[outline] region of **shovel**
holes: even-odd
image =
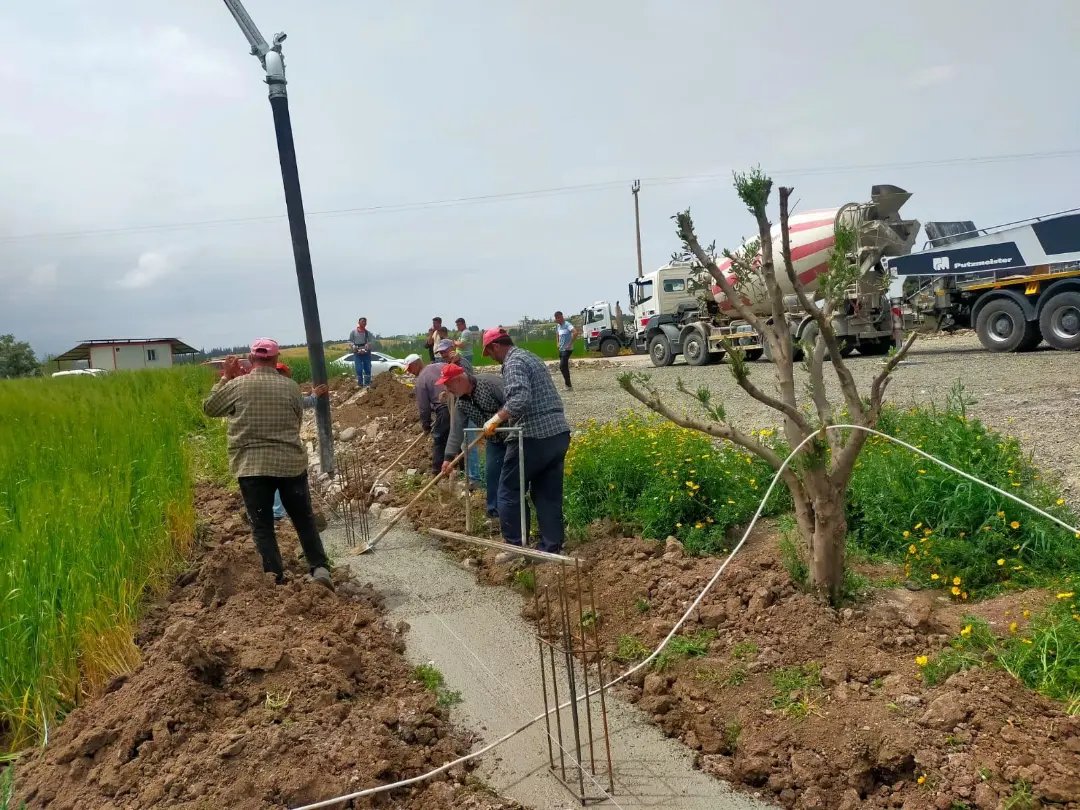
[[[432,487],[445,477],[447,473],[441,471],[420,490],[409,503],[402,508],[365,547],[355,549],[356,553],[361,554],[372,552],[380,540],[396,525],[409,509],[415,505]],[[450,463],[450,471],[465,457],[467,453],[485,439],[482,433],[471,443],[461,450],[458,454]]]

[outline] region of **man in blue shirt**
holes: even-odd
[[[565,319],[562,311],[556,311],[553,316],[556,323],[556,335],[560,366],[566,389],[572,390],[569,364],[574,342],[577,336],[577,329]]]
[[[495,328],[485,331],[483,339],[483,353],[501,363],[504,383],[504,404],[484,425],[485,436],[493,436],[500,425],[505,423],[522,428],[524,478],[536,509],[540,535],[539,550],[552,553],[561,553],[564,537],[563,514],[563,487],[564,461],[570,440],[570,429],[565,417],[563,405],[544,362],[533,353],[514,346],[510,337],[502,330]],[[523,542],[520,520],[521,499],[525,494],[520,490],[517,443],[511,436],[506,450],[498,490],[498,510],[503,540],[512,546],[521,546]],[[511,552],[502,552],[496,558],[496,562],[508,562],[516,556]]]
[[[367,321],[366,317],[360,317],[356,327],[351,331],[349,339],[353,349],[355,368],[358,386],[362,388],[370,385],[372,368],[371,363],[371,336],[367,328]]]

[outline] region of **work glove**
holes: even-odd
[[[502,420],[499,414],[496,414],[484,423],[482,435],[486,438],[490,438],[494,436],[496,431],[502,423]]]

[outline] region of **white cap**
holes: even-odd
[[[413,363],[422,359],[419,354],[413,353],[405,357],[403,360],[404,365],[406,368]]]

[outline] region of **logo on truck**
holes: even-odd
[[[934,257],[933,262],[933,270],[936,271],[947,272],[950,268],[950,260],[948,256],[941,256],[939,257]]]

